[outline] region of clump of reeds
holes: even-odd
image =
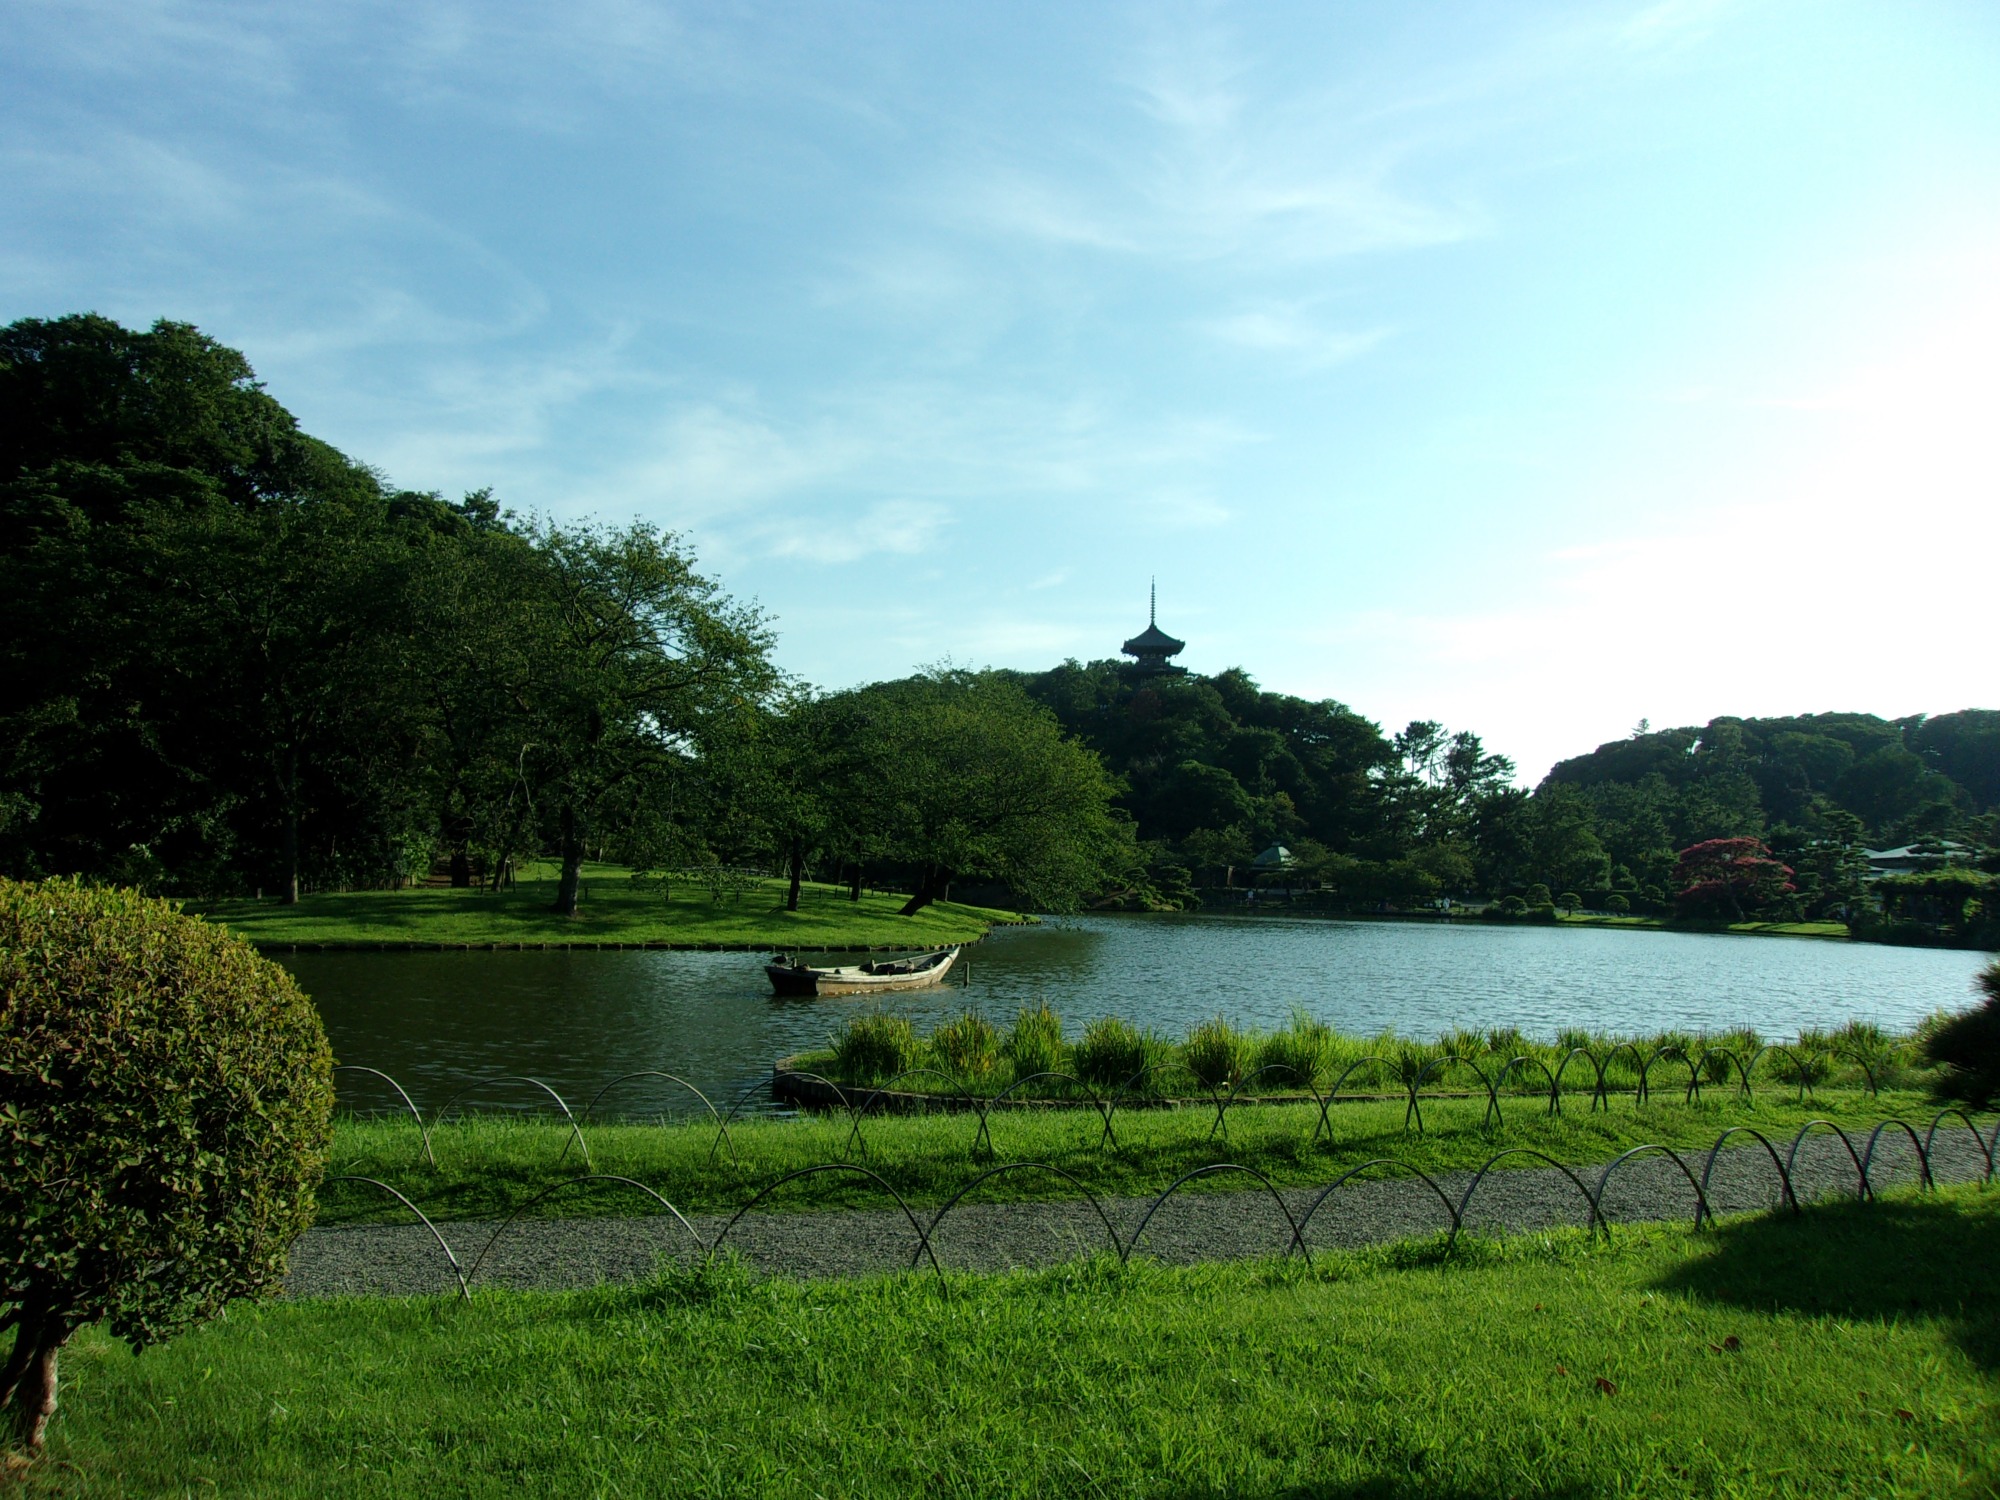
[[[1104,1017],[1089,1023],[1072,1051],[1075,1072],[1084,1081],[1100,1089],[1117,1089],[1133,1082],[1152,1062],[1147,1035],[1119,1017]]]
[[[1066,1051],[1062,1037],[1060,1017],[1044,1002],[1035,1006],[1021,1008],[1005,1046],[1017,1080],[1040,1074],[1065,1071]]]
[[[950,1072],[962,1080],[973,1081],[983,1079],[992,1073],[998,1061],[1000,1050],[999,1032],[977,1011],[968,1010],[933,1031],[929,1040],[934,1057]]]
[[[868,1012],[849,1018],[831,1040],[835,1070],[842,1081],[850,1083],[873,1083],[891,1077],[917,1065],[924,1048],[907,1017]]]
[[[1219,1014],[1190,1028],[1182,1047],[1183,1063],[1202,1087],[1217,1091],[1232,1088],[1242,1079],[1249,1050],[1248,1038],[1242,1030]]]

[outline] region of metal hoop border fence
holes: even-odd
[[[837,1174],[864,1179],[900,1208],[915,1238],[909,1269],[927,1260],[941,1289],[948,1285],[934,1242],[943,1223],[982,1185],[1005,1175],[1033,1170],[1063,1179],[1096,1214],[1121,1265],[1128,1264],[1159,1210],[1189,1183],[1227,1173],[1248,1176],[1270,1196],[1288,1228],[1282,1257],[1313,1261],[1304,1233],[1337,1191],[1379,1168],[1392,1168],[1423,1182],[1438,1199],[1448,1219],[1447,1248],[1456,1247],[1475,1198],[1499,1164],[1511,1157],[1530,1156],[1565,1177],[1586,1203],[1586,1233],[1611,1234],[1603,1200],[1614,1176],[1631,1161],[1650,1155],[1666,1156],[1694,1192],[1696,1233],[1718,1221],[1708,1193],[1715,1166],[1732,1137],[1745,1133],[1763,1148],[1780,1181],[1779,1211],[1806,1212],[1794,1186],[1799,1150],[1817,1132],[1831,1132],[1839,1141],[1856,1172],[1855,1199],[1866,1204],[1879,1196],[1871,1174],[1883,1135],[1900,1130],[1917,1158],[1920,1192],[1937,1188],[1932,1161],[1939,1129],[1953,1118],[1971,1135],[1984,1166],[1976,1181],[1990,1186],[2000,1157],[2000,1117],[1987,1133],[1967,1111],[1951,1106],[1938,1111],[1920,1135],[1917,1126],[1897,1116],[1876,1122],[1858,1151],[1853,1136],[1833,1122],[1816,1118],[1799,1127],[1783,1156],[1765,1133],[1747,1124],[1726,1127],[1707,1150],[1698,1177],[1689,1159],[1693,1154],[1659,1142],[1631,1147],[1601,1169],[1594,1188],[1572,1167],[1535,1148],[1515,1145],[1492,1154],[1474,1173],[1456,1203],[1429,1171],[1396,1157],[1377,1157],[1350,1168],[1318,1190],[1302,1214],[1295,1214],[1277,1185],[1259,1169],[1235,1162],[1210,1163],[1182,1174],[1149,1201],[1129,1239],[1121,1240],[1102,1200],[1068,1170],[1049,1162],[1017,1161],[990,1166],[959,1188],[925,1221],[903,1195],[875,1170],[850,1161],[833,1161],[795,1169],[757,1188],[709,1242],[679,1208],[647,1184],[616,1174],[589,1172],[548,1185],[514,1207],[486,1241],[468,1268],[437,1224],[397,1188],[372,1176],[338,1175],[326,1182],[363,1184],[388,1195],[427,1229],[446,1259],[462,1300],[470,1300],[474,1282],[496,1244],[531,1210],[562,1192],[596,1182],[631,1188],[657,1204],[681,1226],[708,1266],[743,1219],[779,1190],[795,1182]]]
[[[1424,1086],[1453,1068],[1472,1070],[1487,1099],[1481,1127],[1504,1126],[1503,1091],[1511,1074],[1536,1066],[1546,1082],[1546,1115],[1559,1116],[1563,1112],[1565,1074],[1580,1056],[1591,1066],[1589,1111],[1609,1110],[1611,1094],[1630,1092],[1637,1107],[1651,1102],[1653,1069],[1666,1060],[1686,1067],[1683,1102],[1697,1102],[1712,1058],[1721,1074],[1710,1085],[1726,1088],[1733,1068],[1737,1096],[1747,1102],[1754,1098],[1754,1074],[1768,1053],[1787,1059],[1800,1104],[1810,1098],[1828,1060],[1844,1059],[1861,1068],[1870,1097],[1879,1096],[1878,1060],[1847,1046],[1822,1046],[1804,1050],[1785,1043],[1762,1044],[1746,1058],[1725,1045],[1691,1049],[1670,1041],[1647,1052],[1628,1040],[1602,1050],[1572,1046],[1552,1072],[1544,1060],[1529,1054],[1514,1055],[1489,1074],[1493,1053],[1482,1059],[1454,1051],[1422,1061],[1371,1054],[1349,1060],[1325,1092],[1291,1063],[1266,1063],[1230,1080],[1212,1081],[1188,1072],[1215,1112],[1206,1138],[1228,1137],[1227,1111],[1250,1097],[1250,1086],[1265,1075],[1289,1074],[1315,1106],[1315,1123],[1308,1147],[1333,1134],[1330,1111],[1348,1080],[1365,1067],[1400,1077],[1406,1132],[1424,1133]],[[1105,1093],[1071,1072],[1049,1070],[1015,1080],[995,1094],[980,1094],[965,1079],[931,1066],[907,1069],[869,1086],[844,1085],[817,1073],[796,1070],[784,1076],[824,1087],[850,1122],[843,1155],[869,1151],[862,1123],[906,1080],[927,1077],[944,1082],[947,1091],[924,1099],[973,1112],[978,1123],[969,1149],[974,1156],[997,1154],[991,1134],[991,1113],[1009,1105],[1078,1101],[1016,1099],[1017,1091],[1036,1082],[1058,1082],[1080,1091],[1101,1120],[1098,1148],[1118,1149],[1116,1111],[1149,1097],[1141,1086],[1155,1076],[1187,1065],[1172,1061],[1150,1064]],[[740,1160],[729,1127],[758,1094],[775,1095],[779,1074],[756,1081],[722,1111],[692,1082],[665,1070],[643,1069],[621,1074],[599,1088],[578,1116],[554,1086],[528,1075],[499,1075],[463,1085],[427,1119],[402,1084],[381,1069],[344,1063],[333,1071],[372,1077],[387,1085],[419,1130],[421,1161],[435,1170],[434,1133],[468,1095],[504,1084],[524,1085],[549,1097],[570,1128],[559,1161],[577,1148],[587,1168],[591,1162],[583,1127],[609,1092],[641,1078],[665,1081],[692,1095],[717,1127],[709,1161],[727,1144],[732,1160]],[[1623,1054],[1636,1081],[1630,1089],[1613,1089],[1608,1074]],[[1540,1095],[1537,1083],[1516,1098]]]

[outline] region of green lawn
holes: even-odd
[[[732,1211],[763,1185],[797,1168],[848,1158],[867,1166],[913,1203],[936,1206],[994,1162],[1037,1161],[1061,1166],[1101,1197],[1154,1194],[1185,1172],[1219,1160],[1249,1164],[1284,1186],[1319,1185],[1374,1157],[1394,1156],[1429,1172],[1474,1168],[1508,1147],[1530,1146],[1570,1165],[1607,1162],[1631,1146],[1653,1142],[1706,1150],[1729,1125],[1752,1124],[1783,1148],[1805,1121],[1824,1117],[1853,1132],[1896,1114],[1924,1128],[1936,1110],[1919,1093],[1827,1091],[1805,1107],[1791,1102],[1791,1091],[1766,1087],[1748,1106],[1715,1089],[1695,1105],[1614,1098],[1610,1110],[1590,1114],[1584,1097],[1566,1100],[1564,1115],[1550,1118],[1533,1098],[1508,1098],[1503,1128],[1483,1127],[1484,1100],[1425,1099],[1425,1132],[1405,1134],[1403,1103],[1342,1103],[1329,1111],[1332,1138],[1311,1142],[1318,1114],[1311,1105],[1246,1105],[1230,1109],[1226,1135],[1209,1141],[1212,1108],[1135,1109],[1114,1114],[1117,1146],[1103,1149],[1100,1116],[1090,1108],[995,1111],[989,1118],[990,1150],[973,1151],[978,1124],[973,1114],[869,1115],[850,1151],[850,1122],[843,1114],[790,1120],[741,1118],[730,1126],[730,1144],[717,1147],[717,1130],[705,1117],[666,1125],[592,1124],[584,1129],[592,1171],[635,1178],[688,1212]],[[396,1118],[339,1120],[327,1171],[386,1180],[438,1219],[493,1219],[586,1169],[566,1126],[528,1117],[452,1116],[431,1135],[436,1169],[424,1165],[416,1127]],[[890,1204],[880,1189],[845,1174],[828,1174],[774,1196],[767,1206],[780,1212]],[[322,1190],[321,1222],[408,1221],[407,1213],[376,1189],[334,1183]],[[587,1185],[551,1196],[538,1212],[566,1216],[647,1212],[653,1206],[630,1188]],[[980,1189],[989,1199],[1020,1201],[1074,1195],[1064,1181],[1044,1174],[1011,1174]],[[1196,1186],[1219,1191],[1242,1188],[1244,1179],[1217,1175]],[[1533,1157],[1513,1157],[1509,1166],[1540,1167]]]
[[[21,1482],[23,1493],[74,1496],[1231,1496],[1979,1496],[2000,1484],[2000,1193],[1953,1190],[1732,1222],[1699,1236],[1680,1226],[1619,1230],[1608,1243],[1568,1231],[1444,1250],[1425,1243],[1295,1261],[1178,1268],[1101,1259],[1030,1274],[884,1277],[841,1283],[752,1280],[735,1268],[665,1274],[648,1285],[568,1294],[482,1293],[473,1300],[343,1301],[251,1308],[135,1359],[101,1331],[82,1333],[63,1360],[67,1386],[45,1458]]]
[[[1734,933],[1846,939],[1851,935],[1846,923],[1831,921],[1768,922],[1740,922],[1721,927],[1689,928],[1660,917],[1579,913],[1569,914],[1558,913],[1557,920],[1561,925],[1576,926],[1641,928],[1669,930],[1724,931]]]
[[[800,950],[853,946],[924,947],[977,940],[996,922],[1019,920],[1012,912],[939,902],[909,918],[895,915],[905,897],[868,893],[856,904],[841,890],[818,884],[806,889],[798,913],[783,911],[784,882],[767,879],[718,902],[694,882],[675,882],[668,900],[656,886],[635,883],[623,866],[587,864],[584,897],[575,919],[561,918],[548,909],[554,897],[556,866],[544,863],[524,867],[518,885],[497,894],[478,889],[425,888],[309,895],[289,908],[271,900],[189,904],[188,911],[225,924],[240,936],[261,945],[326,944],[526,945],[663,943],[690,946],[725,944]]]

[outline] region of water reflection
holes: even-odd
[[[1046,1000],[1074,1033],[1093,1017],[1114,1013],[1174,1035],[1218,1011],[1245,1025],[1275,1027],[1299,1004],[1344,1030],[1431,1035],[1450,1026],[1514,1026],[1543,1037],[1573,1024],[1617,1032],[1754,1026],[1770,1038],[1856,1018],[1904,1028],[1936,1008],[1965,1006],[1986,955],[1804,940],[1635,931],[1192,916],[1062,918],[1034,928],[1004,929],[973,949],[946,987],[864,1000],[778,1000],[769,994],[759,955],[636,951],[298,955],[283,957],[318,1003],[340,1061],[377,1067],[397,1077],[426,1108],[480,1077],[521,1073],[545,1079],[578,1105],[619,1073],[651,1068],[683,1075],[722,1103],[766,1076],[773,1058],[823,1043],[842,1016],[868,1004],[908,1015],[922,1031],[971,1004],[1001,1023],[1023,1005]],[[605,1102],[628,1114],[683,1107],[668,1091],[635,1084]],[[523,1102],[525,1094],[495,1091],[485,1103]],[[358,1105],[363,1085],[355,1079],[342,1087]]]

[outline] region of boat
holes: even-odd
[[[778,953],[764,968],[776,994],[783,996],[843,996],[919,988],[939,983],[949,971],[961,950],[955,947],[871,961],[860,965],[820,967],[810,966],[797,958]]]

